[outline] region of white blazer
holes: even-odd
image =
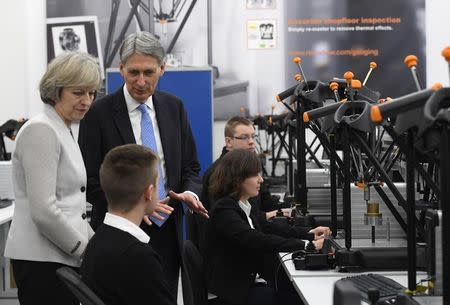
[[[6,245],[5,256],[10,258],[24,260],[61,263],[72,266],[79,266],[81,256],[93,232],[86,219],[86,174],[83,160],[78,144],[71,134],[70,130],[52,106],[46,104],[44,112],[28,121],[20,130],[16,140],[16,147],[12,157],[14,190],[15,194],[15,207],[14,214]]]

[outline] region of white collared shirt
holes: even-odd
[[[105,224],[126,232],[130,234],[136,238],[143,243],[148,243],[150,239],[150,237],[138,226],[132,222],[127,219],[117,215],[107,212],[105,216],[105,218],[103,222]]]
[[[129,93],[127,89],[126,84],[123,86],[123,90],[130,120],[136,142],[136,144],[142,145],[141,128],[141,113],[138,108],[141,104],[134,99]],[[161,161],[163,181],[167,182],[166,177],[166,171],[165,162],[161,139],[154,106],[152,97],[151,95],[145,103],[148,109],[148,112],[152,122],[156,143],[158,151],[158,156]]]
[[[239,200],[238,203],[240,207],[244,212],[246,215],[251,228],[254,229],[255,229],[252,221],[250,217],[251,208],[252,208],[248,200],[244,201]]]

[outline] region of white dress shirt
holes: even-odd
[[[104,224],[111,226],[118,229],[126,232],[130,234],[136,238],[143,243],[148,243],[150,239],[150,237],[138,226],[132,222],[125,218],[108,212],[105,215]]]
[[[251,208],[252,208],[248,200],[243,201],[239,200],[238,203],[241,209],[243,210],[247,217],[247,219],[249,223],[251,228],[254,229],[255,229],[252,221],[250,217]]]

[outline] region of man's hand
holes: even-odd
[[[199,214],[208,219],[209,217],[208,212],[203,205],[200,200],[196,200],[198,199],[190,193],[188,192],[178,193],[172,192],[174,191],[169,191],[169,197],[172,199],[178,200],[184,202],[188,205],[191,210]]]
[[[320,238],[320,239],[312,241],[316,249],[317,250],[321,250],[323,246],[324,240],[325,240],[324,238]]]
[[[331,231],[329,227],[327,227],[319,226],[309,231],[310,233],[314,233],[314,239],[317,240],[328,236],[331,235]]]
[[[174,209],[168,205],[170,198],[171,197],[167,197],[157,203],[155,209],[151,215],[152,216],[160,220],[164,220],[166,218],[172,213]],[[149,215],[145,215],[143,219],[146,224],[148,225],[152,225],[152,223],[150,219],[149,220]],[[166,214],[166,217],[161,216],[160,213]]]

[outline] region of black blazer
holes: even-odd
[[[149,244],[144,244],[130,234],[108,225],[102,224],[88,244],[80,270],[83,280],[102,300],[107,305],[127,305],[144,304],[173,305],[177,302],[170,293],[166,283],[160,257]]]
[[[107,209],[107,203],[99,181],[99,170],[104,158],[108,151],[117,146],[127,144],[136,143],[131,125],[122,86],[119,90],[94,102],[91,108],[80,124],[79,137],[79,142],[87,172],[87,201],[93,205],[93,212],[91,224],[94,230],[102,223]],[[197,158],[196,146],[187,115],[180,99],[167,93],[157,91],[152,95],[164,154],[168,187],[175,192],[182,192],[189,189],[199,195],[201,191],[201,181],[199,177],[200,165]],[[178,237],[181,241],[181,223],[182,209],[180,203],[172,203],[175,210],[170,217],[174,217],[178,228]]]
[[[273,199],[266,181],[264,181],[260,187],[259,195],[249,199],[251,205],[260,210],[266,212],[274,210],[278,208],[277,204],[275,203]],[[210,183],[210,179],[219,162],[220,162],[222,158],[228,151],[224,146],[221,155],[205,172],[202,179],[202,192],[200,198],[205,208],[208,210],[212,209],[213,201],[210,197],[209,189]],[[200,249],[204,246],[207,220],[200,215],[194,215],[195,222],[191,224],[189,237]]]
[[[286,252],[304,249],[305,245],[299,238],[310,238],[311,236],[305,228],[285,226],[266,221],[265,214],[257,208],[252,208],[250,215],[255,229],[251,229],[250,225],[245,214],[238,204],[236,199],[229,197],[225,197],[216,201],[211,211],[206,233],[205,246],[203,253],[206,264],[206,280],[210,292],[215,294],[224,300],[233,304],[245,304],[251,286],[254,282],[256,273],[263,274],[264,265],[263,254],[267,253]]]

